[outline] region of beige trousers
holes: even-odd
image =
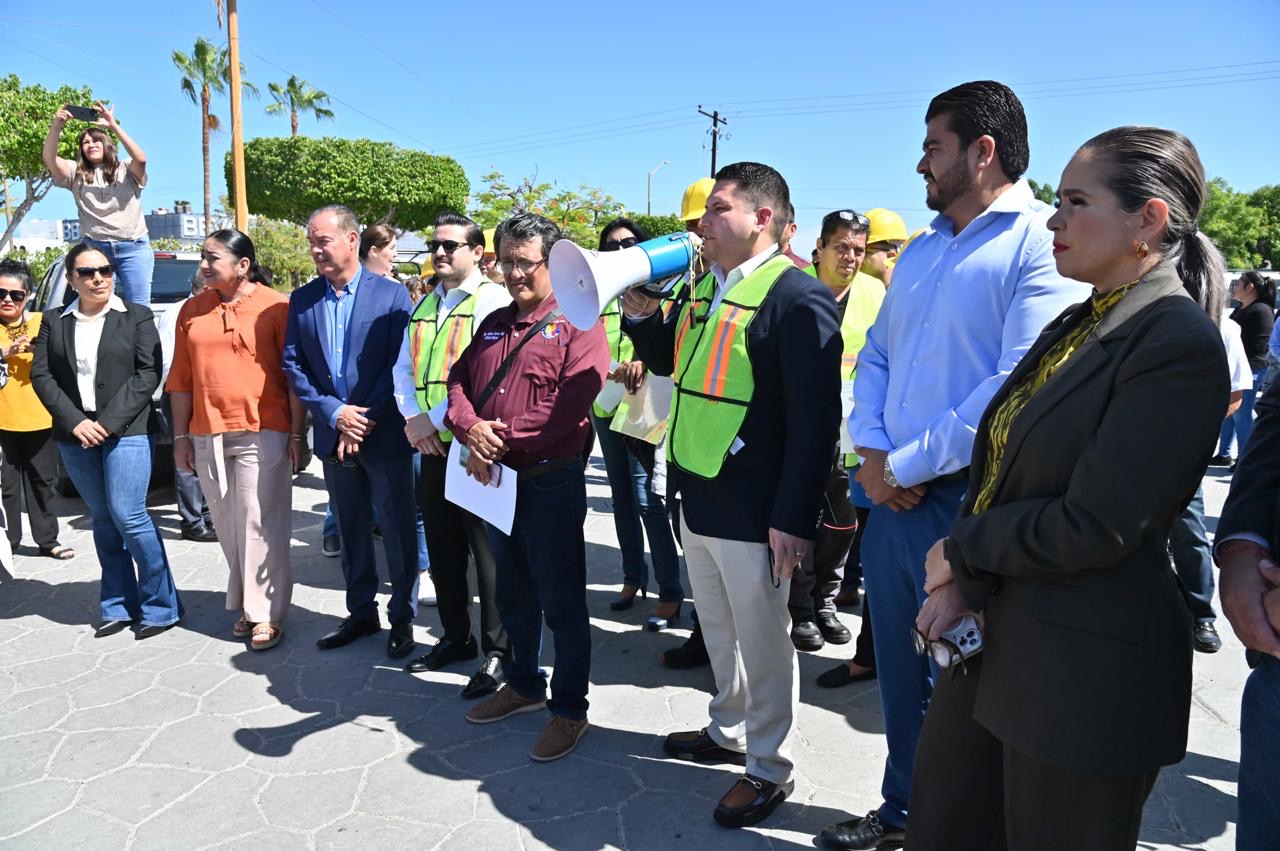
[[[747,753],[746,772],[776,784],[788,780],[793,768],[790,744],[799,698],[799,678],[796,652],[790,638],[791,621],[788,606],[790,579],[783,579],[777,589],[772,584],[767,545],[700,536],[690,531],[682,516],[682,541],[693,596],[716,683],[716,693],[709,705],[708,735],[724,748]]]
[[[241,612],[253,623],[284,621],[290,605],[293,583],[290,557],[292,468],[288,452],[288,433],[239,431],[216,435],[193,435],[196,470],[221,546],[230,569],[226,609]]]

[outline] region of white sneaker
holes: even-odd
[[[437,606],[438,601],[435,587],[428,570],[420,571],[418,604],[422,606],[433,607]]]

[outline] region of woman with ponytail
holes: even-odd
[[[912,850],[1000,847],[1018,851],[1047,848],[1117,851],[1136,847],[1144,803],[1162,766],[1180,762],[1186,751],[1192,680],[1192,619],[1168,560],[1170,529],[1193,495],[1204,473],[1229,397],[1228,368],[1220,331],[1208,312],[1220,313],[1222,266],[1217,251],[1196,225],[1206,191],[1203,170],[1194,146],[1180,133],[1151,127],[1123,127],[1100,134],[1078,150],[1061,177],[1058,211],[1049,219],[1058,273],[1093,286],[1093,296],[1049,324],[993,398],[977,428],[969,491],[949,534],[926,559],[926,600],[915,625],[934,660],[952,661],[941,635],[965,613],[982,615],[984,647],[937,680],[917,752],[907,832]]]
[[[199,271],[207,286],[183,305],[177,321],[173,362],[166,385],[172,401],[175,466],[198,474],[230,572],[226,608],[240,613],[232,634],[250,638],[250,648],[262,651],[279,643],[290,602],[293,582],[290,559],[292,474],[303,465],[306,454],[305,410],[289,389],[281,365],[289,298],[260,282],[270,280],[258,265],[252,240],[238,230],[222,228],[205,239]]]
[[[1274,326],[1276,291],[1275,283],[1257,271],[1247,271],[1232,283],[1232,296],[1241,305],[1231,313],[1230,318],[1240,326],[1241,336],[1253,378],[1253,388],[1244,392],[1240,407],[1223,424],[1220,435],[1218,454],[1213,461],[1222,464],[1231,463],[1230,448],[1234,437],[1238,457],[1243,451],[1252,433],[1255,401],[1267,372],[1269,342]]]

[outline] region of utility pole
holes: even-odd
[[[651,216],[652,182],[654,174],[663,166],[670,163],[666,160],[665,159],[648,172],[647,189],[647,197],[646,214]]]
[[[726,119],[722,119],[719,115],[718,109],[710,113],[703,110],[699,104],[698,113],[712,120],[712,125],[710,130],[711,140],[711,176],[714,177],[717,169],[717,165],[718,139],[721,133],[720,126],[728,123]]]
[[[231,99],[232,146],[235,210],[235,227],[242,232],[247,231],[247,204],[241,98],[241,83],[239,49],[237,4],[236,0],[227,0],[227,17],[229,52]]]

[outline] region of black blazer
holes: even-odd
[[[1241,456],[1216,530],[1216,539],[1220,541],[1230,535],[1251,534],[1259,536],[1269,542],[1272,553],[1280,553],[1280,379],[1274,382],[1255,406],[1256,421],[1253,433]]]
[[[1260,301],[1256,301],[1245,307],[1236,308],[1231,314],[1230,318],[1241,326],[1241,337],[1251,370],[1257,371],[1266,365],[1270,338],[1274,325],[1274,312],[1268,305]]]
[[[1186,293],[1173,267],[1164,262],[1138,283],[1109,313],[1069,361],[1035,394],[1011,426],[991,507],[977,516],[971,512],[986,460],[988,419],[1013,388],[1033,371],[1044,353],[1092,309],[1085,301],[1050,323],[991,402],[978,429],[972,461],[975,478],[950,535],[946,554],[966,601],[986,614],[986,641],[973,717],[1003,743],[1051,765],[1086,773],[1137,775],[1183,759],[1190,712],[1192,657],[1190,616],[1169,561],[1167,546],[1171,525],[1198,488],[1229,402],[1228,368],[1219,330]]]
[[[152,311],[146,306],[125,302],[125,312],[107,309],[97,355],[95,414],[86,415],[77,383],[74,333],[76,320],[73,313],[46,312],[33,347],[34,356],[31,374],[34,391],[53,417],[53,438],[63,442],[78,442],[70,431],[88,416],[118,437],[146,434],[152,396],[160,382],[161,346]]]
[[[829,290],[815,278],[791,267],[781,274],[747,329],[747,348],[756,387],[738,436],[744,444],[740,451],[726,458],[719,476],[708,481],[670,466],[683,497],[680,508],[690,529],[697,534],[747,542],[767,542],[769,527],[812,541],[816,536],[822,500],[841,417],[839,368],[843,346],[836,303]],[[635,344],[636,354],[655,375],[670,375],[674,368],[674,342],[679,311],[673,309],[664,319],[662,312],[636,322],[624,319],[623,328]]]

